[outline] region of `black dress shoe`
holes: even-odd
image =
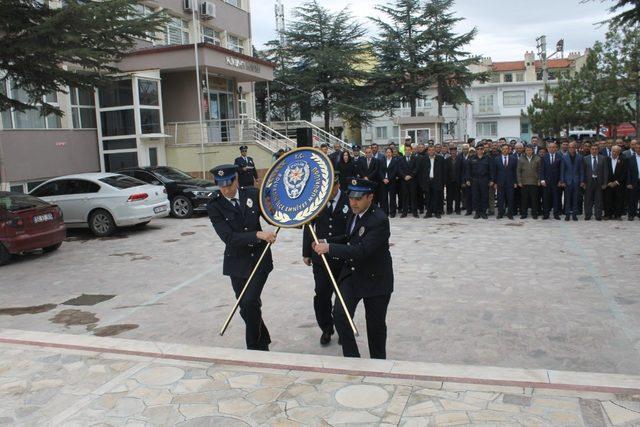
[[[392,214],[391,213],[390,218],[395,218],[396,216],[396,214]]]
[[[413,216],[414,218],[418,218],[419,217],[418,213],[414,213]]]
[[[573,215],[572,217],[573,221],[578,221],[578,219],[577,215]]]
[[[523,220],[527,218],[527,216],[525,215],[523,216],[522,216],[519,218]]]
[[[633,221],[634,219],[634,217],[633,216],[629,216],[628,219],[628,221]]]
[[[431,218],[432,216],[432,214],[428,213],[424,215],[424,218]]]
[[[507,215],[508,219],[513,220],[514,219],[513,215],[508,215],[508,217]]]
[[[532,217],[535,221],[536,219],[537,221],[538,217],[537,215],[533,215]]]
[[[591,219],[590,215],[589,217],[585,216],[584,219],[585,221],[589,221]]]
[[[543,220],[548,220],[549,219],[549,215],[543,215],[543,219],[542,217]]]
[[[404,213],[399,217],[404,218],[408,217],[407,216],[407,215],[408,214]]]
[[[328,332],[323,332],[320,339],[320,343],[322,346],[326,346],[330,343],[332,334]]]
[[[570,221],[570,216],[568,215],[565,216],[565,221]]]
[[[471,216],[472,214],[473,213],[469,211],[465,213],[465,216]]]
[[[560,215],[554,215],[554,219],[556,220],[560,220],[560,218],[561,220]]]
[[[488,218],[487,214],[483,214],[481,215],[483,219],[488,219]]]
[[[455,211],[456,215],[461,215],[461,211],[456,211],[456,213]]]
[[[497,219],[501,219],[505,216],[502,214],[498,214],[497,217]]]
[[[440,217],[441,219],[441,215],[440,214],[436,214],[435,217],[439,219]]]
[[[478,214],[476,214],[475,216],[474,214],[474,219],[479,219],[482,217]]]
[[[594,218],[597,220],[595,221],[602,221],[602,219],[603,218],[599,217]]]

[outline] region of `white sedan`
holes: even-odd
[[[30,194],[51,203],[58,205],[63,213],[65,225],[70,228],[90,228],[93,233],[98,236],[108,236],[119,226],[145,225],[153,218],[169,216],[169,203],[164,186],[150,185],[131,177],[112,173],[86,173],[81,174],[64,176],[49,180],[32,190]]]

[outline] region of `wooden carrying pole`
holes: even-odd
[[[220,332],[220,335],[223,336],[225,332],[241,301],[250,283],[258,269],[264,257],[271,246],[271,243],[267,243],[262,253],[252,271],[243,288],[236,301],[232,310],[228,316]],[[279,226],[275,231],[276,236],[280,230]]]
[[[325,255],[323,253],[321,256],[325,267],[333,285],[334,289],[344,311],[346,318],[347,318],[355,336],[359,336],[359,333],[347,308],[342,295],[338,287],[337,283],[331,270],[328,262]],[[306,223],[307,226],[312,236],[315,243],[318,245],[319,241],[315,232],[315,231],[310,223]]]

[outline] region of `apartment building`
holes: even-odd
[[[216,158],[201,162],[203,153],[188,146],[177,146],[175,132],[179,123],[198,123],[201,117],[210,123],[206,140],[229,140],[229,130],[225,128],[226,121],[255,115],[253,86],[256,81],[273,80],[273,64],[252,57],[250,0],[156,0],[140,2],[137,7],[141,14],[162,10],[170,16],[170,21],[157,33],[151,33],[134,48],[117,66],[121,71],[117,82],[109,87],[91,91],[70,87],[68,93],[55,93],[47,97],[47,101],[55,103],[65,112],[63,117],[42,117],[36,109],[26,112],[6,111],[0,112],[0,188],[26,192],[48,178],[73,173],[117,170],[128,166],[168,164],[180,167],[183,160],[208,167]],[[7,82],[0,89],[11,96],[27,101],[24,91]],[[50,7],[61,7],[60,3],[50,1]]]
[[[362,131],[364,143],[387,144],[391,141],[399,142],[409,135],[415,142],[426,142],[430,139],[442,141],[507,137],[509,139],[518,139],[529,141],[532,136],[530,124],[525,114],[535,94],[544,95],[544,86],[541,62],[536,60],[533,52],[526,52],[522,61],[493,62],[490,58],[483,58],[481,63],[470,68],[475,72],[489,72],[491,77],[487,82],[475,82],[465,91],[471,104],[458,106],[457,110],[445,104],[442,117],[437,115],[436,91],[432,88],[425,93],[425,98],[417,101],[417,117],[410,117],[410,109],[408,103],[402,103],[392,116],[383,114]],[[556,82],[561,73],[574,73],[586,62],[586,54],[572,53],[566,58],[548,60],[550,86]],[[438,123],[442,123],[442,135],[438,134]]]

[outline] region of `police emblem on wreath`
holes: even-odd
[[[280,227],[289,228],[298,227],[307,223],[317,216],[329,201],[331,187],[334,179],[334,171],[330,160],[324,153],[312,148],[300,148],[289,152],[279,158],[267,173],[260,188],[260,202],[264,216],[271,224]]]

